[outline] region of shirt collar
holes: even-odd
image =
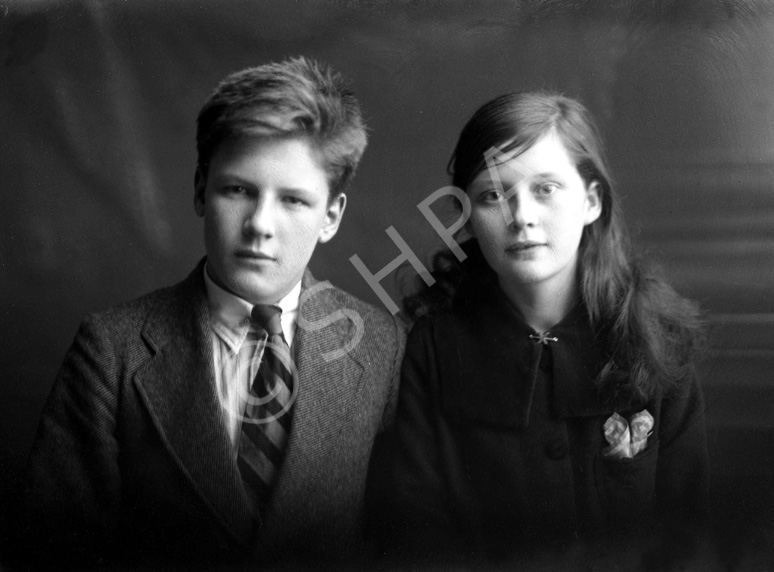
[[[248,332],[253,304],[217,285],[210,277],[205,263],[203,270],[210,315],[211,326],[214,331],[228,346],[232,352],[238,352]],[[276,304],[282,311],[282,329],[288,344],[292,344],[296,326],[301,288],[301,280]]]

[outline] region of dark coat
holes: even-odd
[[[559,340],[545,345],[528,338],[535,333],[501,296],[495,295],[486,302],[419,319],[409,336],[403,368],[398,410],[390,451],[390,482],[387,501],[393,543],[414,545],[422,550],[452,546],[463,551],[502,556],[521,548],[560,545],[570,540],[635,530],[655,517],[695,519],[704,515],[708,491],[708,467],[702,396],[695,379],[664,390],[646,401],[605,399],[594,382],[602,362],[586,314],[578,307],[550,332]],[[646,449],[630,460],[605,457],[604,423],[615,411],[627,418],[645,408],[652,414],[655,424]]]
[[[88,318],[80,328],[60,370],[45,409],[29,460],[24,503],[28,535],[41,550],[63,562],[69,553],[75,560],[105,558],[141,562],[148,557],[198,564],[239,559],[251,552],[258,558],[283,551],[331,554],[347,550],[358,540],[367,468],[374,437],[392,421],[405,334],[399,322],[327,283],[317,283],[308,272],[304,275],[295,353],[299,376],[299,389],[286,456],[267,512],[254,520],[245,495],[215,389],[208,309],[201,264],[181,283]]]

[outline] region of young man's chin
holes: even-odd
[[[238,291],[233,293],[253,304],[276,304],[290,291],[293,285],[290,285],[284,288],[270,283],[262,283],[254,280],[247,283],[238,283]]]

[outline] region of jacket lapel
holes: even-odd
[[[307,269],[302,282],[301,303],[295,341],[294,353],[298,370],[298,392],[293,415],[293,424],[286,455],[273,496],[270,519],[282,518],[283,510],[292,515],[294,507],[307,502],[309,479],[324,478],[331,458],[338,458],[329,452],[337,447],[340,436],[346,432],[354,413],[362,382],[363,366],[358,360],[356,350],[346,351],[348,343],[352,342],[356,328],[353,319],[336,299],[328,282],[316,282]]]
[[[247,542],[254,532],[255,527],[243,489],[214,384],[214,369],[209,333],[209,313],[202,273],[204,264],[203,260],[187,279],[175,287],[168,302],[151,314],[142,331],[155,356],[135,375],[135,382],[154,422],[168,450],[213,514],[239,542]]]

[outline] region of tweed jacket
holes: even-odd
[[[647,400],[605,398],[594,382],[602,362],[586,313],[579,306],[550,332],[557,340],[543,343],[529,337],[535,333],[508,303],[495,293],[483,303],[419,319],[408,337],[397,416],[394,431],[387,504],[395,543],[427,551],[429,546],[497,557],[539,547],[553,550],[579,539],[609,538],[621,532],[639,537],[656,518],[660,522],[698,522],[705,514],[708,491],[708,466],[702,395],[695,378],[665,389]],[[655,423],[645,449],[632,458],[607,457],[604,423],[615,411],[627,419],[644,409],[652,415]]]
[[[141,563],[147,558],[202,564],[251,557],[260,559],[285,552],[338,553],[358,543],[367,467],[374,439],[393,419],[405,333],[399,321],[327,283],[316,282],[308,271],[304,274],[295,349],[299,388],[286,455],[266,513],[253,517],[245,495],[215,389],[208,309],[201,262],[185,281],[85,319],[67,353],[45,407],[28,463],[24,500],[26,528],[39,550],[53,554],[61,563],[68,554],[77,563],[107,559]]]

